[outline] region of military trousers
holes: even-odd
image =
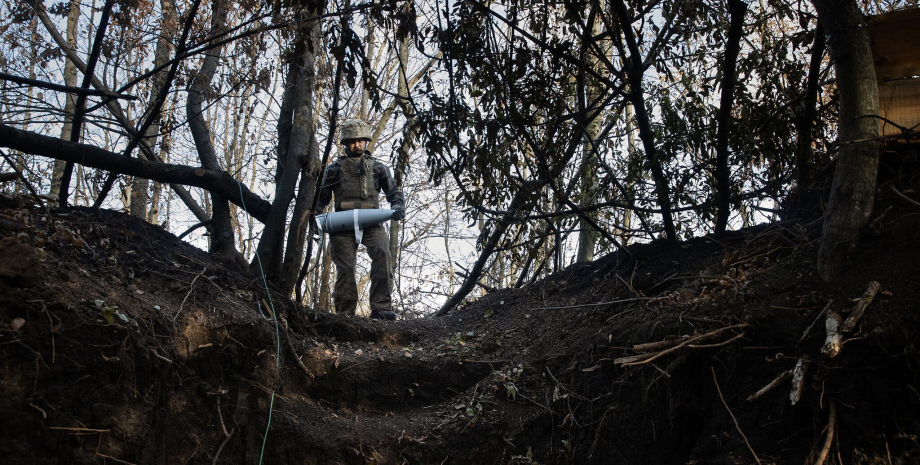
[[[340,314],[355,315],[358,299],[358,292],[356,282],[356,262],[358,246],[356,242],[354,232],[330,234],[331,258],[336,267],[336,277],[334,291],[334,299],[335,311]],[[382,224],[363,229],[362,243],[366,246],[368,254],[371,260],[369,304],[371,311],[391,311],[391,269],[390,264],[391,260],[388,235]]]

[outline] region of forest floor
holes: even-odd
[[[815,463],[828,444],[826,463],[920,464],[920,306],[920,209],[881,188],[872,225],[850,257],[849,271],[835,284],[825,284],[814,272],[820,220],[792,221],[674,244],[646,244],[569,268],[523,288],[493,292],[442,317],[388,322],[304,311],[273,291],[270,301],[259,276],[225,267],[160,228],[119,213],[85,209],[43,210],[20,198],[0,197],[0,456],[6,464],[147,464],[260,463],[275,464],[496,464],[561,463],[684,464]],[[835,358],[822,353],[828,312],[848,318],[874,280],[881,286]],[[777,378],[776,387],[751,400],[747,398]],[[916,198],[908,182],[897,187]],[[790,375],[802,363],[804,377]],[[274,324],[272,306],[282,318]]]

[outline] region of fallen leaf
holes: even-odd
[[[117,308],[117,306],[106,306],[101,309],[102,316],[109,324],[113,324],[115,320],[115,311]]]

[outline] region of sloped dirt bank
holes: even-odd
[[[72,209],[49,214],[18,199],[2,199],[0,215],[5,221],[0,246],[0,455],[8,463],[277,463],[814,463],[823,448],[832,404],[836,414],[827,463],[917,463],[920,459],[920,374],[917,264],[920,260],[920,214],[894,197],[881,196],[877,212],[893,207],[853,253],[850,270],[838,284],[826,285],[812,272],[819,222],[793,222],[751,229],[722,239],[700,238],[676,245],[641,245],[586,265],[577,265],[526,288],[492,293],[440,319],[380,322],[303,311],[273,293],[270,303],[259,277],[224,267],[160,229],[113,212]],[[824,356],[825,309],[847,316],[873,280],[882,286],[836,357]],[[754,401],[745,400],[808,356],[800,401],[791,405],[792,380],[786,379]],[[281,316],[276,328],[271,307]]]

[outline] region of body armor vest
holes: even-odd
[[[340,160],[340,181],[338,186],[334,191],[336,211],[360,209],[374,209],[379,208],[378,194],[375,188],[373,168],[374,160],[366,156],[360,157],[346,157]]]

